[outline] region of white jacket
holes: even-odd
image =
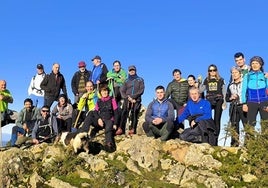
[[[28,95],[31,95],[32,94],[36,96],[43,97],[44,97],[44,90],[41,90],[40,85],[43,80],[45,76],[45,73],[41,74],[36,74],[36,75],[32,77],[30,84],[28,88]]]

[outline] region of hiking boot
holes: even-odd
[[[122,135],[123,131],[120,127],[119,127],[115,134],[118,135]]]
[[[132,130],[129,130],[128,134],[131,135],[135,134],[135,133],[134,129],[130,129]]]
[[[116,149],[115,144],[111,143],[113,142],[110,142],[106,143],[104,147],[105,151],[111,153],[115,151]]]

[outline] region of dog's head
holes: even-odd
[[[90,137],[88,133],[84,132],[80,133],[78,133],[75,137],[72,144],[75,152],[76,154],[78,151],[78,150],[82,149],[86,152],[88,153],[89,151],[89,147]]]

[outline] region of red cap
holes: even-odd
[[[80,61],[78,64],[79,69],[81,67],[86,67],[86,63],[84,61]]]

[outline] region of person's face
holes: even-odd
[[[179,72],[175,72],[173,75],[173,77],[176,81],[180,81],[181,77],[181,74]]]
[[[195,83],[195,79],[194,81],[193,77],[189,77],[187,81],[188,81],[188,85],[191,86],[193,86]]]
[[[37,72],[38,74],[42,74],[44,71],[45,70],[41,69],[37,68]]]
[[[117,62],[115,62],[113,66],[115,72],[119,72],[121,68],[120,64]]]
[[[161,101],[165,98],[165,91],[162,89],[157,89],[156,92],[156,98]]]
[[[0,81],[0,91],[2,91],[6,90],[6,82],[4,81]]]
[[[61,106],[65,104],[66,102],[66,101],[64,97],[60,97],[59,99],[59,103]]]
[[[85,72],[86,68],[85,66],[81,66],[83,67],[79,67],[79,71],[81,72]]]
[[[26,110],[30,110],[32,107],[32,106],[31,102],[26,102],[25,101],[24,106],[26,109]]]
[[[216,68],[212,66],[213,67],[210,67],[208,71],[210,76],[216,76],[217,72],[217,69]]]
[[[101,96],[103,97],[107,97],[108,95],[108,90],[106,89],[102,90],[101,91]]]
[[[47,108],[43,108],[42,107],[41,112],[42,117],[46,118],[49,114],[50,110]]]
[[[200,96],[198,89],[191,89],[190,92],[190,98],[193,100],[191,101],[197,102],[199,100]]]
[[[259,71],[261,68],[261,64],[257,61],[252,61],[251,64],[251,69],[254,71]]]
[[[129,75],[135,75],[136,74],[136,70],[132,69],[130,70],[129,71]]]
[[[242,68],[245,64],[245,58],[244,58],[241,56],[237,58],[235,58],[235,61],[238,67]]]
[[[93,62],[94,65],[96,66],[100,64],[101,62],[101,60],[99,59],[94,59]]]
[[[88,93],[91,93],[94,89],[94,87],[92,83],[91,82],[87,82],[86,85],[86,89]]]
[[[234,69],[233,68],[231,75],[232,73],[232,76],[233,80],[237,80],[237,79],[241,78],[241,74],[238,70]]]
[[[52,68],[52,70],[54,74],[58,74],[60,69],[60,65],[58,64],[54,64]]]

